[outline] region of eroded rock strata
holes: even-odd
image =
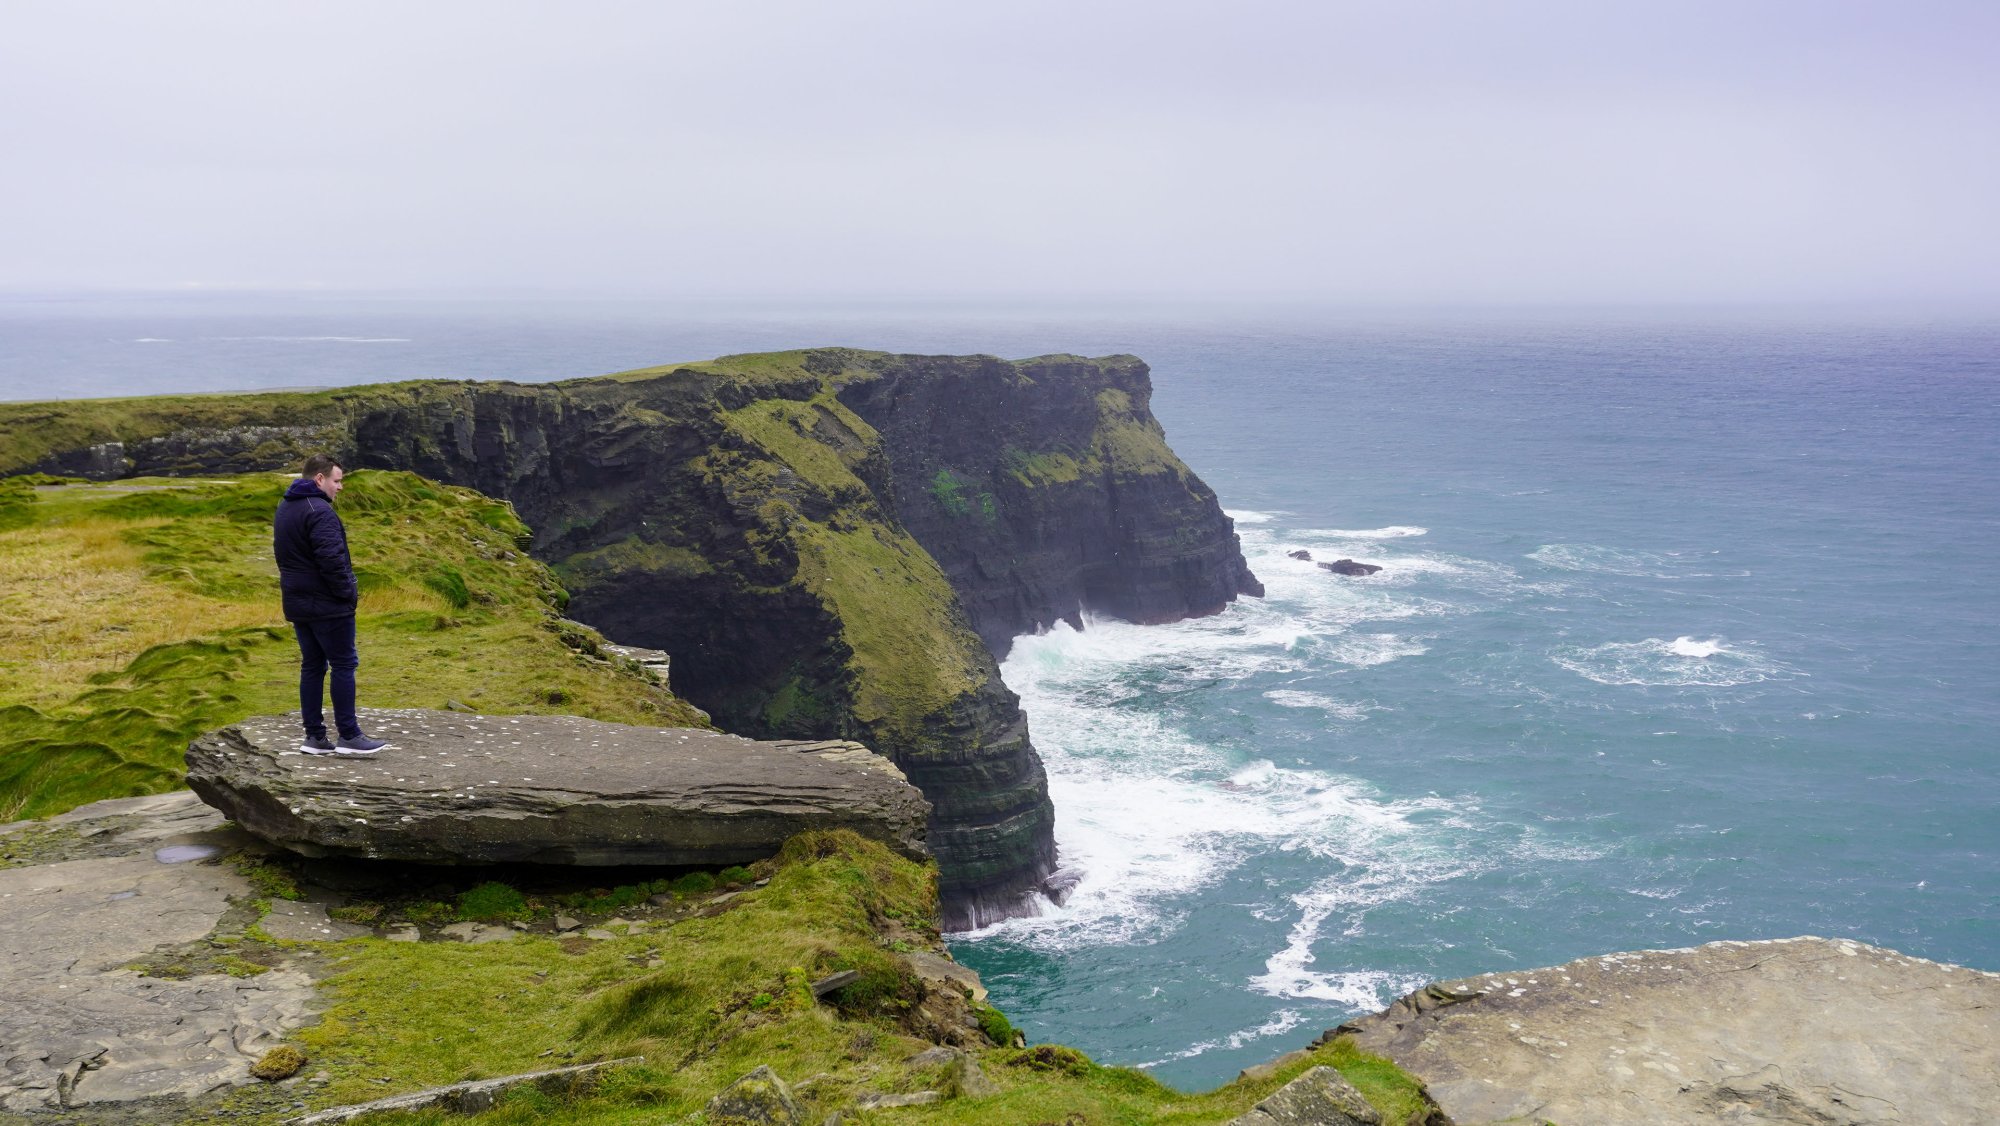
[[[373,757],[310,756],[300,753],[298,715],[254,718],[196,739],[187,750],[188,787],[254,835],[300,854],[450,864],[538,863],[563,865],[720,867],[763,860],[800,832],[848,829],[915,859],[930,856],[922,840],[929,807],[892,764],[851,743],[760,742],[713,731],[632,727],[566,716],[487,716],[409,709],[362,709],[363,724],[391,745]]]
[[[1016,699],[1000,681],[995,658],[1012,636],[1089,610],[1147,622],[1215,612],[1239,593],[1261,593],[1211,492],[1172,454],[1148,408],[1148,369],[1137,359],[922,357],[827,349],[741,357],[544,385],[431,381],[317,392],[0,405],[0,473],[36,470],[102,478],[289,469],[310,451],[334,449],[354,468],[400,468],[511,500],[536,533],[533,552],[556,567],[574,596],[569,612],[621,641],[667,652],[677,691],[747,737],[854,738],[892,758],[933,805],[928,841],[939,857],[947,927],[964,927],[1011,912],[1054,868],[1053,818],[1043,772]]]

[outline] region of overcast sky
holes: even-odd
[[[1404,301],[1995,300],[2000,285],[2000,3],[1543,0],[1229,3],[949,2],[278,2],[0,2],[0,290],[26,291],[181,287],[717,295],[1172,295]]]

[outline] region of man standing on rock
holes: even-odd
[[[356,714],[356,612],[358,592],[344,529],[333,503],[343,488],[344,469],[328,454],[310,456],[278,506],[274,520],[274,551],[279,570],[284,617],[293,624],[301,653],[300,700],[305,737],[300,750],[308,754],[369,756],[388,745],[363,734]],[[329,740],[321,707],[328,667],[332,670],[331,689],[338,740]]]

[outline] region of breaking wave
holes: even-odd
[[[1752,645],[1731,645],[1720,639],[1698,640],[1691,636],[1681,636],[1669,641],[1651,637],[1637,642],[1615,642],[1592,647],[1572,647],[1555,650],[1548,656],[1555,664],[1598,684],[1655,687],[1730,687],[1807,675],[1765,654]]]

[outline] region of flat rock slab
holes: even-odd
[[[161,947],[192,942],[210,934],[235,899],[246,900],[257,894],[232,867],[196,862],[218,850],[204,841],[223,831],[216,816],[187,792],[97,803],[39,824],[74,827],[92,847],[125,853],[0,870],[0,1109],[19,1112],[168,1095],[193,1095],[249,1080],[249,1066],[287,1031],[306,1022],[315,992],[304,972],[282,968],[243,979],[212,973],[175,981],[144,976],[124,967]]]
[[[802,831],[845,828],[884,842],[909,857],[928,857],[923,840],[929,805],[889,761],[847,742],[769,743],[700,729],[635,727],[566,716],[487,716],[446,711],[362,709],[363,728],[393,745],[370,759],[304,755],[298,716],[259,717],[196,739],[186,753],[189,788],[257,837],[307,856],[342,856],[444,864],[529,863],[576,865],[724,866],[769,857],[789,837]]]
[[[486,1080],[471,1081],[321,1111],[285,1120],[285,1126],[329,1126],[373,1114],[440,1109],[466,1115],[490,1109],[501,1097],[514,1089],[531,1086],[551,1095],[568,1095],[587,1090],[605,1069],[643,1063],[645,1058],[635,1056]]]
[[[1934,963],[1858,943],[1809,937],[1765,942],[1722,942],[1691,949],[1614,954],[1545,969],[1489,975],[1432,985],[1348,1026],[1364,1049],[1388,1056],[1423,1080],[1440,1107],[1459,1124],[1511,1120],[1699,1126],[1780,1123],[1819,1126],[1990,1122],[2000,1104],[2000,975]]]

